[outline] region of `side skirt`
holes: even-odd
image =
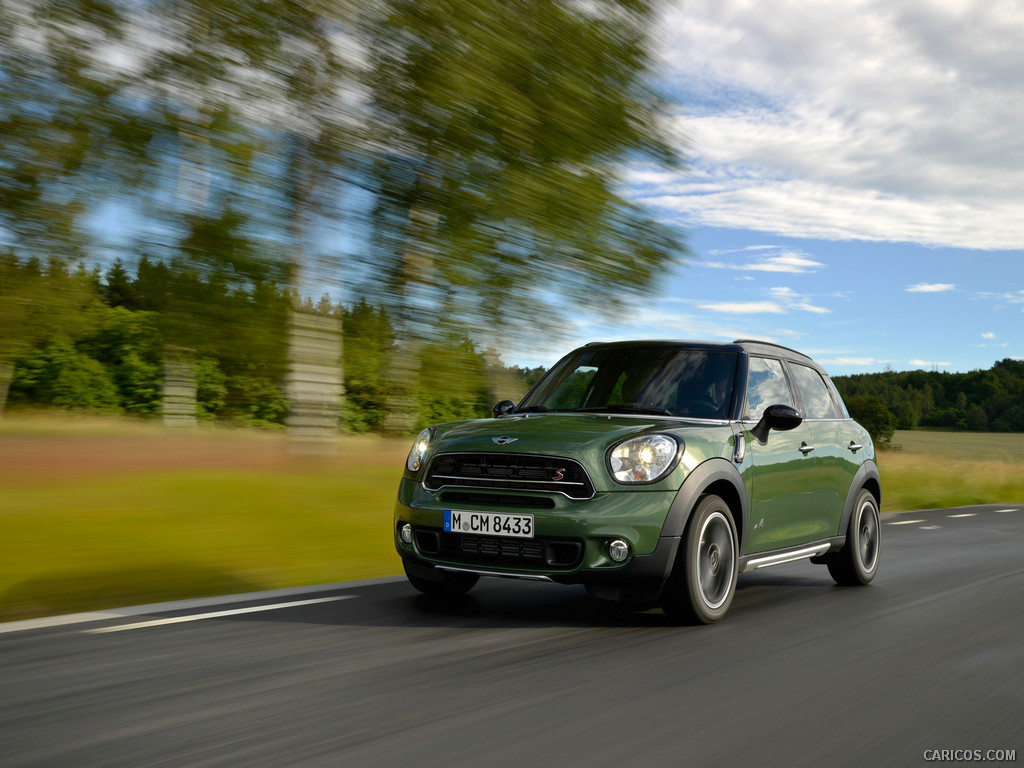
[[[740,573],[752,571],[760,568],[783,564],[809,558],[815,561],[826,553],[839,550],[844,546],[846,537],[842,535],[821,541],[782,550],[752,554],[741,557],[738,569]]]

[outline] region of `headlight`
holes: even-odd
[[[407,469],[411,472],[416,472],[421,468],[432,438],[432,430],[429,428],[420,432],[415,441],[410,451],[407,461]]]
[[[658,481],[674,469],[683,451],[683,444],[672,436],[661,434],[654,434],[627,440],[614,447],[609,456],[609,466],[613,479],[621,483],[652,483]]]

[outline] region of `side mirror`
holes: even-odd
[[[770,430],[789,431],[799,426],[803,419],[801,414],[793,407],[781,404],[767,406],[760,420],[751,431],[761,445],[765,444]]]
[[[510,400],[503,400],[494,405],[492,409],[492,416],[496,418],[500,416],[506,415],[512,411],[515,407],[515,403]]]

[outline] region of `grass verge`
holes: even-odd
[[[389,535],[394,498],[408,446],[404,440],[338,439],[327,456],[304,457],[291,454],[286,437],[221,431],[171,435],[164,432],[87,430],[87,434],[27,430],[23,424],[0,429],[0,533],[5,556],[0,560],[0,621],[190,597],[286,587],[396,574],[402,569]]]

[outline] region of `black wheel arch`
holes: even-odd
[[[877,504],[881,509],[881,489],[880,478],[877,466],[874,461],[868,460],[863,463],[856,474],[848,492],[839,526],[836,534],[841,535],[845,534],[860,491],[865,488],[873,495]]]
[[[662,536],[682,537],[691,514],[702,496],[713,493],[723,499],[732,512],[739,539],[739,553],[745,552],[749,504],[742,476],[733,462],[723,458],[713,458],[701,463],[687,476],[675,497],[662,530]]]

